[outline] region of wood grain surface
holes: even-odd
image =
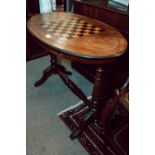
[[[69,55],[72,57],[78,57],[81,59],[95,59],[95,61],[99,61],[103,60],[107,58],[114,58],[120,56],[126,51],[127,47],[127,42],[120,32],[119,33],[116,29],[109,25],[100,21],[83,16],[72,13],[56,12],[55,13],[47,14],[38,14],[34,16],[29,20],[27,25],[28,29],[34,37],[49,47],[51,47],[54,51],[55,49],[55,54],[61,55]],[[71,19],[77,19],[95,27],[99,29],[104,30],[99,32],[87,35],[83,35],[79,37],[75,37],[68,39],[67,39],[61,35],[57,35],[57,37],[53,37],[51,31],[50,33],[49,29],[52,31],[53,27],[47,29],[46,30],[46,26],[50,26],[50,23],[53,22],[57,23],[62,22],[66,23],[66,22],[70,20]],[[70,33],[75,31],[71,31],[68,27],[65,27],[67,32]]]

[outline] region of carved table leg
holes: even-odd
[[[90,102],[87,98],[83,92],[72,80],[68,78],[68,76],[64,74],[61,70],[57,69],[59,70],[57,70],[58,74],[63,81],[67,86],[69,88],[70,88],[71,91],[77,96],[86,104],[89,106],[90,104]]]
[[[52,74],[57,74],[57,70],[59,70],[63,72],[63,73],[67,75],[71,75],[72,73],[70,71],[66,71],[65,67],[61,65],[57,64],[57,59],[55,55],[51,54],[50,55],[51,58],[50,63],[51,63],[49,67],[43,71],[43,75],[40,80],[37,81],[34,85],[35,87],[39,86],[45,82]]]
[[[96,71],[95,81],[93,90],[91,104],[90,111],[85,114],[84,115],[81,121],[80,125],[78,129],[73,130],[72,135],[71,133],[70,137],[72,140],[78,137],[80,133],[81,133],[86,129],[89,124],[97,118],[100,113],[101,107],[104,103],[104,102],[106,99],[105,93],[106,91],[106,82],[105,77],[106,79],[105,69],[103,67],[99,67]]]
[[[51,58],[50,63],[51,63],[49,67],[43,71],[43,75],[41,79],[37,81],[34,85],[35,87],[39,86],[45,82],[49,77],[50,76],[54,73],[54,70],[53,69],[55,65],[57,62],[56,56],[54,55],[50,55]]]
[[[93,120],[94,116],[95,113],[91,110],[89,112],[85,113],[80,123],[80,127],[79,125],[78,129],[73,129],[73,130],[70,136],[70,139],[73,140],[79,136],[87,127]]]

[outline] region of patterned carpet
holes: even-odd
[[[94,123],[90,124],[86,130],[78,137],[78,140],[82,145],[88,152],[91,155],[115,155],[114,151],[107,145],[104,139],[104,132],[102,123],[99,121],[95,121]],[[80,102],[75,105],[70,107],[63,111],[58,114],[58,115],[60,118],[67,126],[71,131],[79,126],[80,119],[83,114],[88,110],[88,107],[84,104],[81,102]]]

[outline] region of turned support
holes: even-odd
[[[100,113],[101,107],[104,103],[106,99],[106,72],[107,72],[103,67],[99,67],[96,71],[95,81],[93,89],[91,102],[90,109],[87,113],[84,114],[81,120],[79,127],[74,129],[71,134],[70,136],[71,140],[73,140],[79,136],[83,131],[87,129],[87,126],[91,123],[97,118]]]
[[[105,68],[101,67],[100,67],[98,68],[97,68],[96,72],[95,81],[92,94],[91,107],[92,111],[97,112],[104,103],[103,102],[106,97],[106,90],[107,86],[105,85],[107,85],[106,80],[107,72]]]

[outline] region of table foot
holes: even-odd
[[[77,129],[73,129],[73,130],[70,136],[70,139],[73,140],[79,136],[82,132],[86,130],[88,126],[93,120],[95,113],[94,111],[90,111],[86,113],[85,113],[79,126]]]
[[[80,133],[84,132],[80,129],[76,129],[75,131],[74,129],[70,136],[70,139],[73,140],[77,138],[80,134]]]
[[[63,72],[67,75],[70,75],[68,76],[72,75],[72,72],[68,71]]]
[[[44,83],[49,77],[50,76],[54,73],[54,71],[52,67],[51,66],[49,67],[45,70],[44,69],[42,78],[35,83],[34,86],[37,87]]]
[[[34,86],[37,87],[44,83],[47,79],[43,78],[39,80],[40,81],[35,82]]]

